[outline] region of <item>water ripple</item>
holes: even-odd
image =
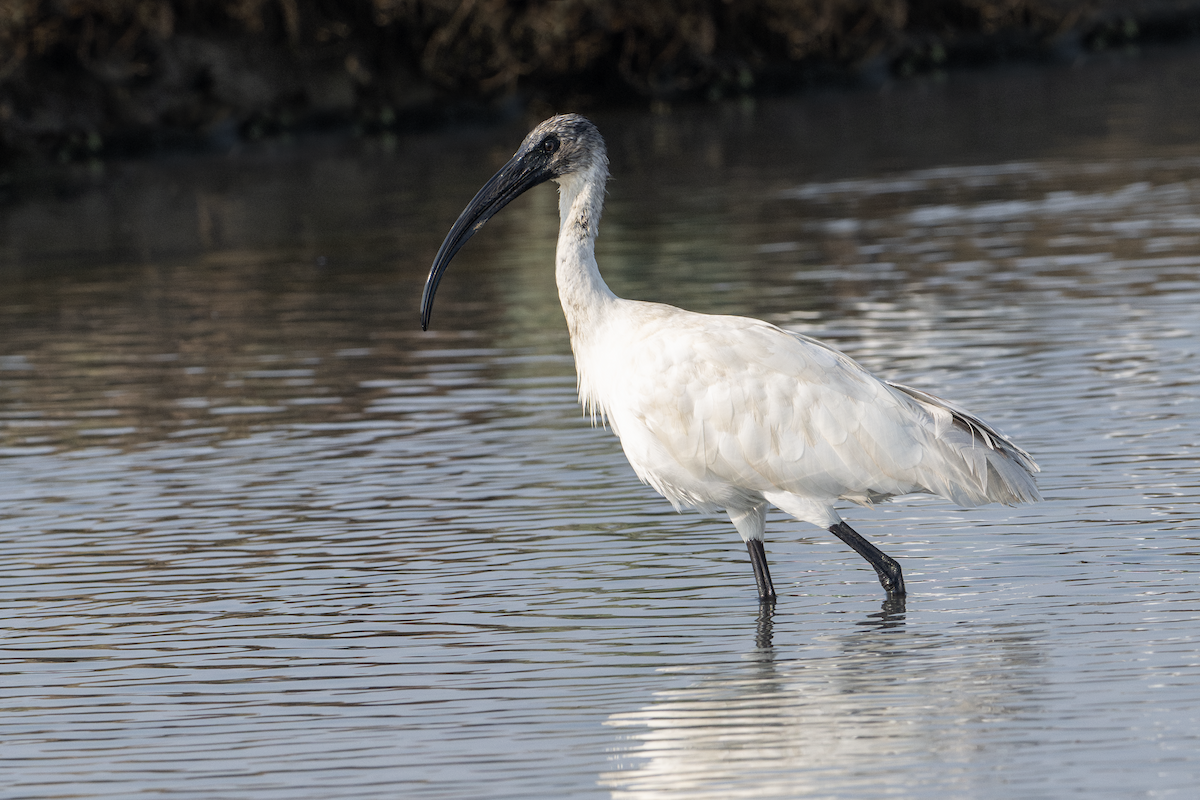
[[[1046,503],[965,511],[926,497],[847,513],[856,527],[904,563],[911,596],[903,610],[881,603],[876,580],[855,555],[823,533],[772,513],[767,547],[781,599],[773,614],[761,614],[742,544],[722,519],[678,514],[635,479],[613,437],[583,418],[551,273],[555,205],[550,191],[500,216],[443,284],[437,333],[420,334],[411,309],[436,242],[428,239],[457,209],[433,197],[470,196],[487,149],[433,178],[415,165],[441,162],[439,137],[414,137],[398,157],[338,154],[303,163],[159,164],[101,205],[143,220],[144,247],[92,233],[113,248],[85,260],[79,243],[44,241],[44,255],[21,249],[43,230],[95,224],[96,196],[1,212],[16,276],[0,301],[0,769],[8,798],[126,798],[150,793],[211,798],[1191,797],[1200,725],[1196,419],[1200,355],[1200,166],[1194,143],[1122,145],[1081,135],[1066,152],[1019,128],[1005,142],[1014,155],[956,165],[923,121],[903,160],[888,154],[828,171],[827,149],[778,158],[840,116],[764,103],[752,133],[722,114],[611,121],[615,171],[600,263],[626,293],[763,317],[824,338],[891,378],[953,398],[999,425],[1042,463]],[[885,99],[843,98],[845,113],[868,115],[861,131],[892,131]],[[682,152],[728,152],[730,167],[672,162]],[[678,139],[712,135],[715,148],[678,146]]]

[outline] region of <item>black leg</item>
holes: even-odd
[[[754,572],[759,593],[760,603],[775,603],[776,596],[767,563],[763,541],[758,539],[748,539],[747,544]]]
[[[844,522],[839,522],[828,529],[835,535],[871,564],[877,573],[881,584],[890,597],[903,597],[906,593],[901,567],[896,561],[873,545]]]

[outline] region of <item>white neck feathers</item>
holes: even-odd
[[[589,327],[598,323],[598,315],[615,297],[600,275],[595,258],[594,245],[602,211],[607,170],[605,159],[598,159],[590,168],[560,177],[560,228],[556,253],[556,282],[573,344],[586,336]]]

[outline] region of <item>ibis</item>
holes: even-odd
[[[558,182],[560,221],[556,251],[556,281],[577,369],[579,397],[587,413],[612,428],[637,476],[679,509],[724,510],[747,546],[761,603],[776,601],[764,547],[767,504],[830,532],[872,565],[888,598],[903,602],[905,587],[901,565],[849,526],[835,509],[842,500],[866,506],[900,495],[928,492],[968,508],[993,502],[1011,505],[1040,500],[1033,474],[1040,470],[1030,455],[973,414],[932,394],[877,378],[845,354],[820,341],[752,318],[694,313],[665,304],[621,299],[609,289],[598,269],[594,250],[609,171],[605,142],[592,122],[577,114],[563,114],[540,123],[527,136],[513,157],[480,189],[450,229],[433,261],[421,299],[421,328],[427,331],[436,290],[450,261],[493,215],[522,193],[548,180]]]

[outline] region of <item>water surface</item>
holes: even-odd
[[[44,191],[0,209],[0,629],[1,797],[392,798],[1190,797],[1200,775],[1200,484],[1196,445],[1200,360],[1200,106],[1193,87],[1200,54],[1174,51],[1074,68],[1013,69],[746,105],[598,115],[614,171],[597,257],[615,292],[711,312],[752,314],[835,343],[881,375],[939,393],[981,414],[1038,457],[1044,504],[964,510],[928,497],[844,512],[851,524],[904,564],[910,595],[904,611],[885,608],[874,573],[830,535],[773,513],[767,544],[780,601],[773,616],[760,616],[746,551],[726,519],[676,513],[634,477],[614,438],[583,418],[552,274],[556,200],[547,186],[514,203],[459,255],[442,284],[430,334],[419,332],[416,303],[428,264],[459,209],[520,141],[526,122],[352,145],[333,142],[119,165],[70,191]]]

